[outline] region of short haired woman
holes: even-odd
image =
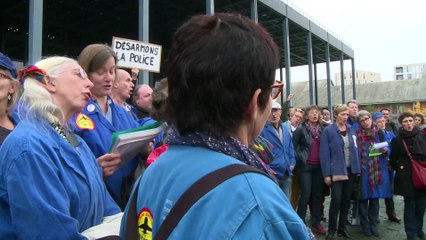
[[[245,164],[255,167],[268,174],[266,167],[248,146],[260,133],[270,113],[272,104],[271,87],[279,61],[278,48],[268,33],[256,23],[243,16],[232,14],[216,14],[212,16],[195,16],[181,26],[174,35],[168,61],[168,85],[169,93],[166,105],[167,114],[166,118],[172,126],[166,141],[170,146],[145,172],[141,179],[137,196],[136,213],[149,223],[149,236],[155,237],[166,216],[184,191],[196,181],[211,172],[231,164]],[[284,194],[275,182],[267,177],[254,173],[245,173],[236,176],[222,183],[200,199],[184,216],[171,234],[169,239],[252,239],[256,238],[279,239],[308,239],[308,233],[304,224],[294,211]],[[125,239],[124,232],[127,223],[123,221],[121,235]]]
[[[25,67],[20,73],[20,79],[24,82],[23,86],[24,90],[21,99],[26,108],[26,115],[21,117],[21,121],[4,142],[0,152],[0,207],[0,239],[87,239],[82,233],[86,230],[102,223],[105,217],[119,217],[115,230],[117,236],[121,212],[107,191],[103,182],[101,171],[93,154],[84,141],[67,130],[67,122],[72,116],[83,108],[91,96],[90,89],[93,85],[87,77],[84,71],[75,60],[63,57],[52,57],[39,61],[33,66]],[[110,225],[110,229],[113,233],[115,229]]]
[[[312,200],[312,210],[311,214],[312,228],[313,232],[321,234],[327,233],[321,224],[321,210],[323,190],[323,176],[321,171],[320,158],[320,141],[323,128],[319,118],[320,110],[319,106],[312,105],[305,109],[304,123],[300,125],[293,134],[296,162],[296,168],[300,190],[300,198],[297,210],[298,215],[305,221],[308,203],[311,198]]]
[[[414,122],[415,126],[417,126],[422,131],[426,128],[425,119],[424,115],[420,113],[415,113],[414,116]]]
[[[413,184],[412,179],[412,164],[403,143],[405,143],[410,153],[416,160],[426,162],[426,135],[421,133],[419,129],[414,126],[414,115],[409,112],[404,112],[397,118],[401,126],[398,132],[399,134],[396,138],[392,140],[391,145],[390,163],[392,167],[396,171],[394,183],[394,194],[404,196],[404,226],[407,237],[407,239],[413,240],[417,237],[421,239],[426,239],[425,233],[423,228],[424,224],[423,220],[426,206],[426,189],[416,189]]]
[[[331,200],[329,210],[329,222],[326,240],[333,240],[336,232],[342,235],[346,238],[351,238],[346,228],[347,220],[354,183],[356,176],[360,174],[360,165],[358,157],[358,152],[355,132],[347,123],[349,115],[349,110],[348,106],[343,104],[335,106],[334,113],[335,122],[324,129],[320,141],[320,157],[321,167],[325,183],[331,187]]]

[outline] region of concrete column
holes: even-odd
[[[42,41],[43,19],[43,0],[30,0],[29,17],[29,28],[28,59],[28,63],[33,64],[40,60],[42,56]]]
[[[314,101],[314,90],[313,63],[312,41],[312,33],[309,31],[307,35],[307,40],[308,66],[309,72],[308,70],[309,76],[309,104],[311,105],[315,104]]]
[[[326,44],[325,56],[326,60],[326,69],[327,85],[327,89],[328,107],[329,111],[330,109],[331,114],[330,115],[332,121],[334,117],[332,113],[333,112],[332,103],[331,84],[330,64],[330,44],[328,41]]]
[[[138,32],[138,36],[139,40],[145,42],[149,42],[149,0],[139,0],[139,19]],[[145,70],[141,70],[139,74],[139,75],[137,83],[138,85],[143,84],[149,84],[149,72]]]
[[[206,0],[206,14],[209,15],[213,15],[215,13],[214,4],[214,0]]]
[[[355,74],[355,63],[353,58],[351,59],[352,71],[353,81],[352,85],[353,89],[353,99],[356,99],[356,89]]]
[[[258,9],[257,0],[251,0],[251,19],[255,21],[256,22],[258,22]]]
[[[283,29],[284,41],[283,39],[284,45],[284,56],[285,70],[286,84],[285,82],[286,90],[286,96],[288,97],[291,93],[291,84],[290,86],[291,78],[291,61],[290,57],[289,28],[288,18],[286,17],[285,16],[283,23]]]
[[[344,57],[343,52],[340,52],[340,70],[341,74],[340,75],[341,79],[341,83],[342,89],[341,87],[342,100],[342,104],[344,104],[346,102],[345,97],[345,87],[344,70]]]

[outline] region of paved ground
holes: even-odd
[[[357,240],[360,239],[383,240],[402,240],[406,239],[406,235],[404,229],[403,221],[400,224],[388,221],[387,216],[385,212],[385,205],[384,200],[380,199],[380,210],[379,215],[380,223],[378,224],[379,228],[380,237],[367,237],[362,234],[360,226],[348,226],[348,230],[352,237]],[[394,196],[395,206],[397,214],[402,220],[403,218],[403,198],[400,196]],[[328,219],[328,209],[330,197],[326,197],[326,200],[325,207],[326,205],[325,214]],[[316,234],[317,239],[321,240],[325,238],[325,235]],[[345,238],[338,236],[334,238],[337,240],[342,240]],[[327,228],[327,220],[323,225],[326,230]],[[424,218],[424,223],[426,223],[426,215]],[[424,225],[425,230],[426,232],[426,225]],[[307,218],[309,223],[309,215]]]

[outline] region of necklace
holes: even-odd
[[[74,147],[75,147],[79,144],[78,143],[76,136],[74,134],[67,131],[66,130],[63,126],[58,123],[51,123],[50,125],[54,128],[57,133],[66,141]]]

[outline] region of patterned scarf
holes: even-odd
[[[361,162],[362,168],[367,169],[367,163],[368,165],[368,184],[371,191],[373,192],[374,186],[378,185],[382,183],[382,176],[381,172],[379,156],[373,157],[369,157],[369,151],[375,142],[376,144],[376,138],[377,130],[373,127],[370,133],[366,132],[361,126],[357,131],[357,139],[358,145],[361,155]]]
[[[262,162],[251,149],[244,145],[238,140],[232,136],[224,135],[220,136],[209,132],[192,132],[181,136],[175,127],[171,127],[168,133],[168,137],[165,142],[170,145],[181,145],[198,146],[210,149],[211,150],[229,155],[249,165],[257,168],[263,171],[269,175],[272,179],[276,178],[268,171],[268,167]]]
[[[309,131],[312,135],[312,138],[318,141],[318,142],[320,141],[321,133],[321,128],[320,124],[312,125],[308,123],[306,123],[306,126]]]

